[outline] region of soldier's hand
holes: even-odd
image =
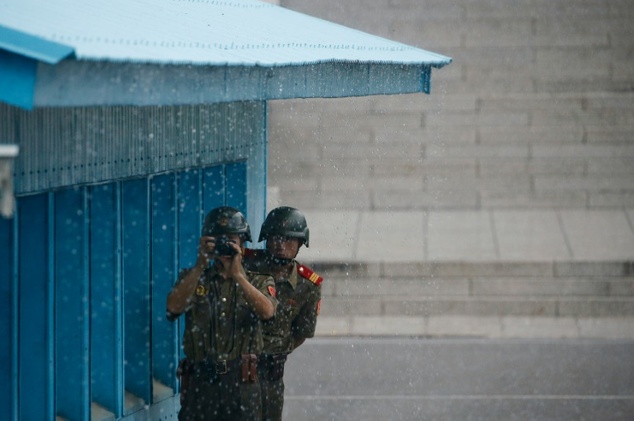
[[[231,258],[229,269],[230,274],[234,277],[238,275],[244,275],[245,273],[242,263],[242,251],[240,247],[234,242],[230,242],[228,243],[236,252]]]
[[[201,236],[199,242],[197,261],[197,265],[206,268],[213,259],[213,254],[215,247],[215,238],[210,236]]]

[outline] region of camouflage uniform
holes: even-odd
[[[233,420],[240,421],[261,419],[260,386],[255,374],[255,368],[257,357],[263,348],[262,327],[261,322],[246,301],[237,284],[230,280],[224,280],[213,267],[206,270],[204,276],[200,279],[191,304],[185,313],[185,329],[183,345],[188,364],[182,368],[188,376],[178,420]],[[276,305],[273,277],[247,272],[247,280]],[[249,363],[242,360],[250,360],[252,371],[247,374]],[[170,319],[175,320],[179,315],[170,315]],[[179,282],[187,272],[183,271],[179,278]]]
[[[275,280],[278,303],[275,318],[263,322],[264,349],[259,359],[258,371],[262,388],[263,406],[262,404],[263,421],[281,421],[284,398],[284,385],[283,378],[285,362],[288,354],[294,350],[294,340],[314,337],[320,306],[322,278],[305,266],[293,260],[293,266],[290,276]],[[267,260],[268,252],[264,250],[246,250],[243,261],[245,267],[256,272],[264,274],[271,272]]]

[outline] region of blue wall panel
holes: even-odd
[[[176,225],[177,215],[175,174],[168,174],[154,177],[151,182],[151,241],[150,245],[152,266],[151,270],[152,286],[151,323],[152,333],[152,371],[155,379],[175,390],[177,386],[175,374],[178,354],[178,339],[177,324],[167,321],[166,314],[166,298],[177,276],[176,255]]]
[[[91,383],[93,400],[119,417],[123,415],[123,350],[120,245],[120,212],[119,185],[115,183],[91,187],[90,224],[91,305]]]
[[[0,217],[0,250],[4,250],[0,254],[0,335],[4,339],[0,341],[0,361],[8,366],[0,371],[0,408],[3,408],[5,414],[13,419],[17,418],[17,407],[14,402],[17,397],[15,393],[17,383],[16,368],[14,360],[17,356],[16,348],[17,326],[18,317],[16,316],[17,306],[13,304],[18,295],[13,293],[16,289],[16,278],[14,274],[14,253],[12,253],[14,240],[14,221]]]
[[[149,200],[148,179],[136,179],[121,183],[122,195],[121,205],[122,215],[122,255],[124,314],[125,362],[125,384],[126,390],[143,399],[145,403],[151,403],[151,381],[150,348],[151,341],[150,332],[150,279],[149,272],[150,268],[149,243]]]
[[[226,165],[226,203],[228,206],[232,206],[242,211],[242,212],[248,220],[247,201],[246,164],[243,162],[239,162]]]
[[[201,231],[202,223],[205,212],[201,207],[202,197],[201,176],[201,172],[197,170],[189,170],[177,174],[177,206],[178,211],[177,228],[178,234],[177,238],[178,250],[177,260],[179,269],[191,267],[195,264],[197,257],[197,249]],[[177,327],[179,332],[182,332],[184,328],[184,317],[179,318]],[[178,354],[183,357],[182,346]]]
[[[217,207],[224,205],[225,201],[225,187],[226,183],[225,176],[225,166],[220,165],[208,168],[203,170],[203,186],[202,190],[203,198],[203,214],[206,215],[211,210]]]
[[[69,420],[88,420],[90,416],[89,355],[89,307],[88,246],[88,215],[85,188],[62,190],[55,194],[55,234],[54,238],[55,260],[55,295],[56,309],[55,313],[56,351],[55,373],[64,373],[56,376],[56,398],[57,414]]]
[[[201,207],[202,196],[201,179],[201,171],[197,170],[190,170],[178,174],[178,230],[179,234],[178,238],[179,252],[178,256],[179,268],[184,268],[191,267],[195,264],[197,256],[197,248],[201,232],[202,222],[205,212]]]
[[[157,380],[177,392],[176,365],[181,352],[179,324],[167,322],[165,315],[166,297],[176,279],[179,268],[189,267],[195,262],[202,221],[205,213],[217,206],[232,205],[247,213],[247,163],[240,162],[99,185],[72,188],[19,198],[15,220],[0,220],[0,246],[9,252],[0,254],[0,331],[5,339],[0,346],[0,359],[11,362],[12,369],[0,373],[0,403],[5,414],[12,414],[15,419],[53,419],[56,415],[75,420],[90,420],[92,401],[114,413],[116,419],[126,416],[125,398],[127,391],[141,398],[149,405],[153,404],[153,380]]]
[[[49,193],[22,198],[18,207],[18,218],[20,240],[18,252],[20,256],[19,265],[19,359],[18,363],[19,377],[19,418],[26,420],[43,420],[52,418],[53,410],[53,341],[52,332],[53,310],[52,302],[53,296],[50,268],[53,246],[50,236],[50,228],[49,224],[50,210]]]

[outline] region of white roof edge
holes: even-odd
[[[78,60],[123,61],[142,63],[185,64],[264,66],[304,65],[312,63],[341,62],[424,64],[438,66],[446,65],[452,59],[433,52],[374,35],[278,6],[249,0],[112,0],[105,2],[78,0],[52,0],[43,3],[39,0],[6,0],[0,19],[0,25],[7,25],[32,36],[72,47]]]

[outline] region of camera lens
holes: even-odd
[[[238,253],[229,243],[234,243],[230,239],[225,236],[220,237],[216,238],[215,245],[214,254],[220,256],[232,256]]]

